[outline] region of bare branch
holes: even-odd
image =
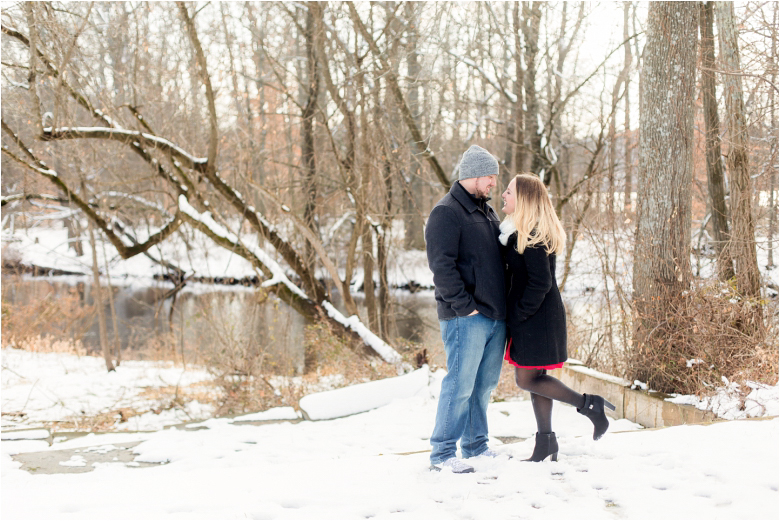
[[[379,61],[385,73],[385,77],[402,113],[403,118],[421,155],[429,161],[439,181],[444,188],[449,190],[451,182],[441,166],[433,152],[424,141],[406,101],[400,87],[397,76],[388,62],[386,57],[380,50],[360,18],[352,2],[347,2],[353,22],[370,48],[372,52]]]
[[[207,66],[206,58],[196,31],[193,19],[189,17],[188,11],[184,2],[177,2],[182,17],[185,23],[191,43],[195,51],[200,77],[206,88],[206,94],[209,113],[209,127],[210,131],[208,153],[208,162],[207,169],[210,174],[216,173],[216,162],[218,139],[218,134],[217,117],[215,105],[215,98]]]
[[[91,220],[104,232],[109,240],[117,250],[122,258],[127,259],[145,251],[164,240],[174,232],[182,223],[179,212],[158,232],[150,236],[146,242],[128,246],[114,232],[109,224],[86,202],[66,184],[56,171],[50,169],[30,151],[15,132],[2,119],[2,128],[15,143],[22,150],[30,157],[34,164],[28,163],[11,152],[6,145],[2,147],[2,152],[14,160],[36,173],[46,178],[66,194],[69,201],[73,202]]]

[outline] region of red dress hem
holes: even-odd
[[[504,359],[512,365],[519,368],[526,369],[545,369],[549,370],[563,368],[564,363],[553,364],[549,365],[529,366],[523,366],[516,363],[510,356],[510,350],[512,342],[511,337],[506,349]]]

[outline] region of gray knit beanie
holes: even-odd
[[[476,145],[472,145],[462,156],[459,168],[459,180],[486,176],[497,175],[499,172],[499,165],[497,159],[485,149]]]

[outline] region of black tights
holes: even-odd
[[[546,369],[531,369],[515,368],[516,383],[521,388],[531,393],[531,399],[539,433],[548,433],[552,432],[551,420],[553,404],[553,400],[557,400],[579,408],[583,408],[585,399],[583,395],[569,388],[556,378],[548,375]]]

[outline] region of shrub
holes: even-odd
[[[742,299],[736,294],[733,287],[725,284],[715,284],[697,288],[670,302],[666,302],[653,328],[637,341],[630,358],[629,377],[645,382],[653,389],[666,393],[699,394],[722,384],[722,377],[743,382],[749,380],[775,385],[778,380],[778,353],[775,336],[764,324],[764,310],[771,311],[776,305],[768,306],[766,301]],[[634,317],[638,321],[644,317]]]

